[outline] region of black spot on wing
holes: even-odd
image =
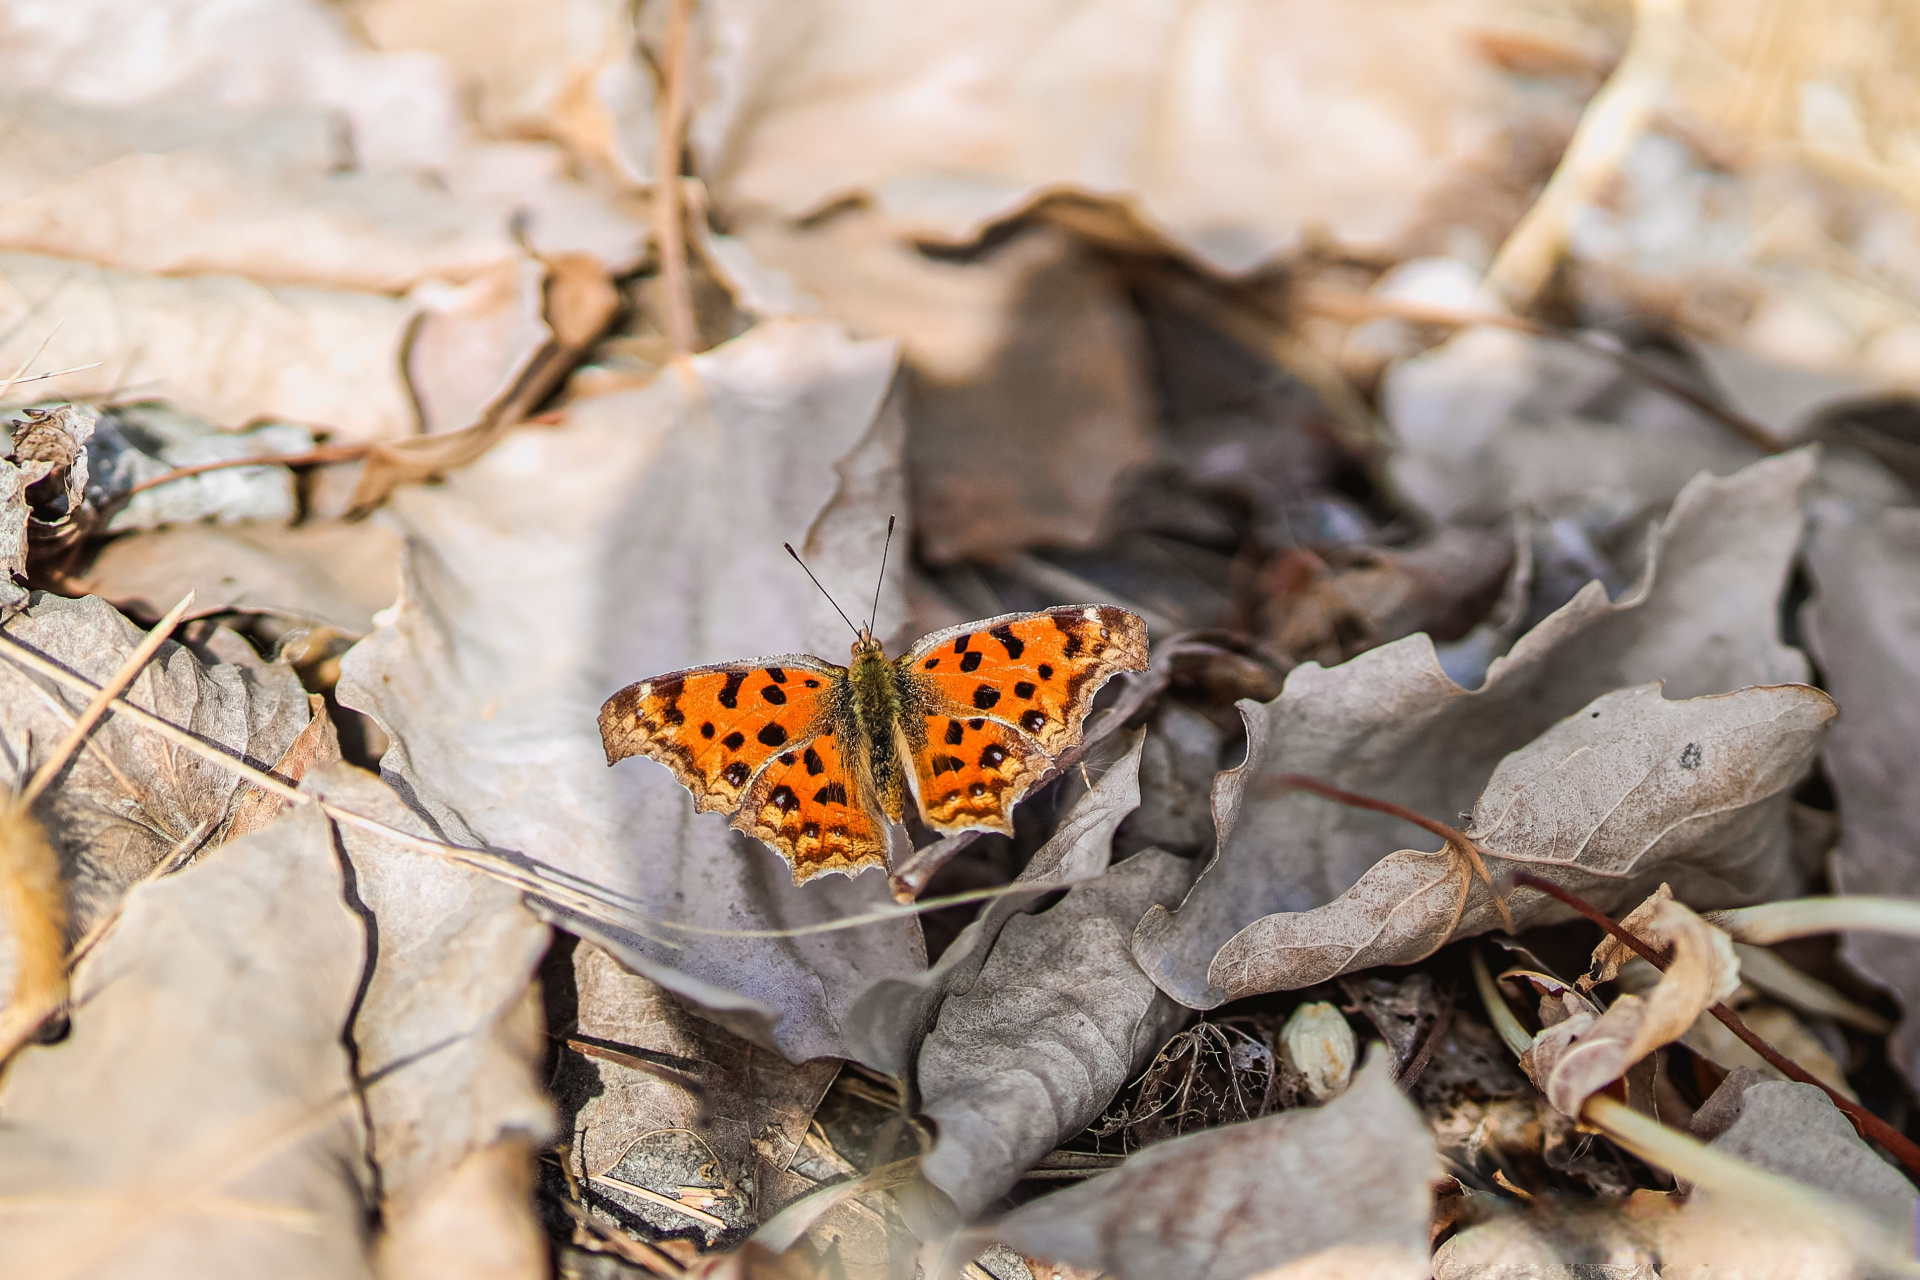
[[[1014,687],[1014,695],[1023,700],[1031,699],[1036,691],[1036,687],[1032,682],[1020,681]]]
[[[1002,625],[991,630],[989,634],[999,641],[1005,649],[1010,660],[1018,660],[1024,650],[1024,642],[1014,635],[1009,625]]]
[[[979,762],[982,768],[994,769],[1006,759],[1008,753],[999,743],[991,743],[982,751]]]
[[[1077,626],[1079,615],[1071,611],[1049,615],[1051,619],[1064,638],[1064,655],[1069,659],[1079,656],[1083,647]]]
[[[801,757],[809,775],[816,776],[824,771],[824,764],[814,747],[808,746]]]
[[[779,667],[766,667],[764,672],[775,684],[784,684],[788,677],[784,669]]]
[[[723,779],[731,786],[738,788],[746,782],[750,772],[744,762],[734,761],[726,767],[722,774]]]
[[[817,804],[847,805],[847,794],[844,784],[836,781],[819,788],[814,794],[813,799]]]
[[[768,702],[775,705],[785,705],[788,700],[786,693],[776,684],[769,684],[761,688],[761,696]]]
[[[1030,733],[1037,733],[1046,726],[1046,715],[1037,708],[1026,711],[1020,718],[1019,722],[1021,727]]]
[[[704,738],[711,740],[715,735],[716,729],[712,722],[704,722],[701,728],[701,732]]]
[[[820,683],[817,679],[807,678],[803,682],[806,688],[819,688]]]
[[[967,722],[969,728],[975,731],[980,731],[984,726],[985,721],[981,718],[974,718]]]
[[[936,657],[927,660],[923,665],[925,670],[931,670],[938,667],[940,659]]]
[[[984,656],[980,651],[969,651],[962,658],[960,664],[960,670],[965,673],[971,673],[980,666]]]
[[[797,756],[792,752],[787,752],[778,757],[780,764],[790,766],[795,763]]]
[[[959,745],[964,737],[964,729],[959,721],[950,719],[944,735],[945,742],[950,745]]]
[[[977,687],[972,696],[972,703],[977,709],[986,710],[990,709],[997,704],[1001,697],[1000,690],[990,685],[982,684]]]
[[[821,829],[818,823],[810,822],[803,824],[802,831],[803,838],[818,838],[820,834]]]
[[[743,734],[736,730],[722,739],[722,745],[729,750],[737,750],[744,744],[745,738]]]
[[[789,786],[781,785],[774,789],[768,799],[768,803],[783,813],[790,812],[800,804],[797,796]]]
[[[1053,673],[1053,668],[1048,664],[1042,663],[1037,667],[1037,672],[1041,681],[1044,682],[1051,680]]]
[[[675,704],[669,703],[663,708],[662,717],[667,724],[677,726],[685,722],[686,717]]]
[[[778,747],[784,744],[788,738],[788,732],[777,723],[770,722],[761,728],[756,736],[758,741],[762,744],[769,747]]]
[[[972,638],[972,634],[968,633],[957,638],[954,643],[954,652],[957,654],[965,654],[968,650],[968,646]]]
[[[746,672],[729,672],[724,686],[717,696],[721,704],[729,709],[736,709],[738,704],[738,693],[746,677]]]

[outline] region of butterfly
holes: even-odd
[[[1115,673],[1145,669],[1149,650],[1142,619],[1114,605],[1081,605],[991,618],[929,634],[896,659],[889,659],[869,626],[857,628],[849,667],[838,666],[811,655],[789,654],[675,671],[631,684],[605,701],[598,719],[609,764],[640,754],[666,765],[693,796],[699,811],[731,814],[731,825],[765,842],[789,861],[797,885],[822,875],[886,866],[886,821],[902,821],[910,794],[929,828],[945,833],[973,830],[1012,832],[1012,808],[1079,738],[1094,695]]]

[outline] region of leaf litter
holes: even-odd
[[[1132,23],[1047,6],[892,17],[859,5],[488,1],[484,21],[423,0],[241,0],[213,14],[103,0],[57,12],[1,3],[0,359],[10,443],[0,474],[0,758],[17,799],[5,815],[0,1173],[8,1274],[865,1276],[1843,1274],[1911,1267],[1913,1094],[1910,844],[1915,440],[1910,71],[1828,36],[1854,18],[1910,49],[1902,18],[1787,5],[1771,42],[1736,37],[1731,7],[1426,6],[1385,35],[1363,16],[1200,6]],[[791,886],[784,866],[642,761],[606,769],[593,714],[609,691],[658,670],[798,649],[837,659],[843,623],[778,551],[790,540],[850,614],[868,605],[889,515],[911,533],[870,605],[889,647],[976,617],[1099,599],[1147,621],[1152,666],[1103,693],[1085,741],[1017,810],[1012,833],[894,831],[890,875]]]

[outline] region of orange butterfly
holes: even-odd
[[[694,796],[698,810],[731,813],[732,825],[764,841],[788,860],[797,885],[832,871],[850,875],[886,863],[885,819],[901,822],[910,788],[927,825],[941,833],[974,829],[1012,832],[1011,808],[1079,737],[1094,694],[1115,673],[1147,667],[1146,627],[1138,616],[1114,606],[1087,605],[996,617],[927,635],[900,658],[889,660],[869,627],[857,627],[850,668],[798,653],[676,671],[630,685],[606,700],[598,717],[609,764],[639,753],[665,764]]]

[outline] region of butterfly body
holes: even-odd
[[[790,861],[797,883],[831,872],[850,874],[886,863],[885,821],[902,821],[910,795],[929,826],[944,833],[973,829],[1011,831],[1011,808],[1077,741],[1094,692],[1118,671],[1144,669],[1148,652],[1144,624],[1132,613],[1110,606],[1087,605],[990,619],[926,636],[898,659],[889,659],[878,641],[862,630],[845,668],[808,655],[785,655],[669,673],[623,688],[603,705],[599,721],[610,764],[639,753],[664,763],[694,796],[698,810],[728,812],[734,825],[767,843]]]

